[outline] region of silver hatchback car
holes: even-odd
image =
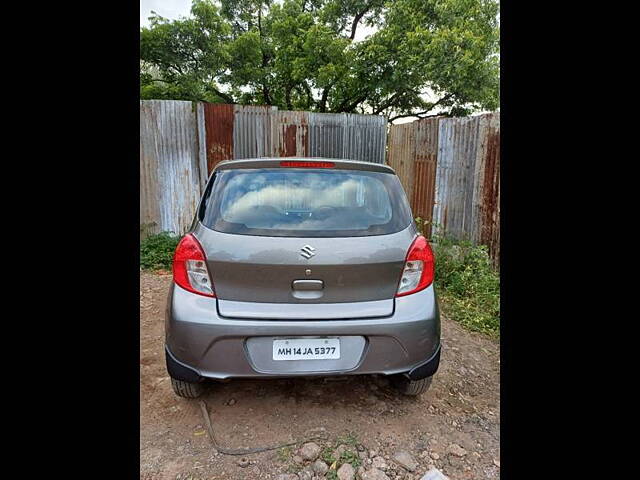
[[[173,278],[166,309],[166,364],[176,395],[193,399],[201,394],[207,379],[266,378],[325,375],[383,374],[405,395],[418,395],[428,388],[440,361],[440,322],[438,302],[434,288],[434,256],[427,240],[418,233],[402,185],[392,169],[385,165],[348,160],[264,158],[220,162],[213,171],[199,205],[191,230],[179,243],[173,260]]]

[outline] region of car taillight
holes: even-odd
[[[396,296],[402,296],[418,292],[431,285],[434,279],[434,256],[428,242],[424,236],[418,236],[409,248],[404,267],[397,291]]]
[[[206,263],[206,258],[201,246],[197,239],[191,234],[186,234],[180,241],[175,252],[173,262],[173,281],[182,288],[191,292],[211,297],[215,297],[212,284]]]

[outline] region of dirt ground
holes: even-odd
[[[442,317],[442,355],[440,367],[429,390],[420,397],[414,398],[397,395],[382,377],[364,376],[282,380],[236,380],[212,386],[202,397],[207,404],[218,443],[227,448],[270,446],[306,439],[319,433],[325,440],[313,440],[321,447],[336,447],[347,434],[354,440],[364,469],[378,465],[390,479],[420,479],[429,468],[436,467],[451,479],[499,479],[500,467],[499,434],[500,425],[499,382],[499,345],[497,341],[464,330],[452,320]],[[140,374],[140,478],[148,480],[276,479],[280,474],[300,472],[304,466],[296,455],[296,447],[249,455],[242,457],[219,454],[212,446],[208,437],[198,401],[179,398],[173,394],[164,363],[164,309],[171,275],[140,272],[141,345]],[[393,455],[400,450],[408,452],[419,466],[411,474],[393,461]]]

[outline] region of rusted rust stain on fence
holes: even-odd
[[[434,197],[438,141],[438,118],[432,118],[404,124],[392,125],[389,134],[389,163],[398,175],[409,198],[412,210],[414,215],[424,220],[424,234],[430,237]]]
[[[479,213],[480,217],[479,243],[483,244],[488,246],[490,255],[497,267],[500,251],[500,144],[499,113],[487,119],[487,123],[482,154],[482,170],[483,174]]]
[[[234,118],[234,105],[228,104],[220,104],[204,103],[206,138],[207,169],[209,174],[220,161],[231,159],[233,158],[233,140]]]
[[[279,111],[275,116],[277,120],[277,133],[278,157],[308,157],[308,117],[307,112],[285,111]]]
[[[432,232],[432,218],[435,190],[435,179],[437,164],[438,138],[439,118],[429,118],[414,122],[415,134],[415,161],[414,182],[412,206],[420,217],[425,220],[424,234],[430,237]]]
[[[391,125],[389,135],[389,141],[388,164],[394,169],[400,180],[409,199],[413,199],[413,190],[414,182],[413,167],[415,155],[415,137],[413,123],[405,123],[407,124]]]
[[[425,220],[424,234],[428,235],[437,232],[488,246],[490,255],[497,265],[499,258],[500,226],[500,184],[499,180],[500,148],[500,118],[498,113],[462,118],[431,118],[390,127],[388,161],[398,175],[410,200],[413,213]]]

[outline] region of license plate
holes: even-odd
[[[303,360],[326,359],[340,359],[340,340],[337,338],[320,338],[318,339],[285,339],[273,341],[273,360]]]

